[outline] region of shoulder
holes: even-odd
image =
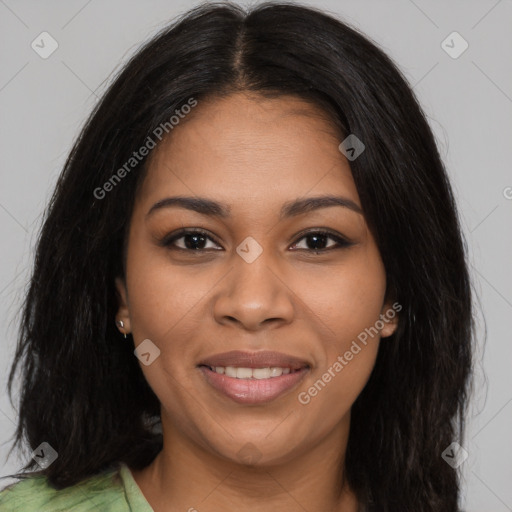
[[[11,485],[0,491],[0,511],[4,512],[67,512],[71,510],[78,512],[86,512],[102,510],[108,510],[114,512],[122,512],[130,510],[125,494],[122,480],[118,470],[112,469],[89,478],[75,485],[59,490],[53,488],[44,476],[32,476]]]

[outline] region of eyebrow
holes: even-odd
[[[225,219],[230,217],[231,208],[227,205],[202,197],[179,196],[165,198],[159,201],[152,206],[146,215],[148,217],[155,212],[164,208],[177,207],[193,211],[203,215]],[[347,198],[339,196],[318,196],[299,199],[284,203],[280,212],[280,219],[292,217],[307,213],[318,209],[336,206],[347,208],[359,214],[363,215],[361,207],[351,200]]]

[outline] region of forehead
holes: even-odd
[[[178,124],[151,155],[147,175],[140,193],[139,202],[157,201],[166,195],[175,194],[210,196],[228,204],[267,204],[275,202],[277,206],[291,198],[337,192],[349,197],[358,205],[359,200],[348,162],[338,148],[343,137],[321,109],[299,98],[285,96],[269,99],[254,94],[238,93],[222,98],[199,103],[182,124]]]

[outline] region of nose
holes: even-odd
[[[276,327],[290,323],[294,315],[293,293],[291,283],[286,283],[286,279],[279,275],[276,265],[272,265],[271,258],[266,257],[264,252],[253,262],[249,263],[237,255],[234,259],[234,267],[222,282],[221,289],[215,298],[214,307],[214,317],[217,322],[224,325],[232,324],[249,331],[257,331],[263,329]]]

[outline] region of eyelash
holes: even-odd
[[[201,253],[209,249],[186,249],[174,246],[173,243],[187,235],[201,235],[218,245],[220,245],[205,231],[199,228],[193,229],[183,229],[176,233],[167,236],[160,241],[160,245],[171,250],[181,251],[191,253]],[[355,244],[347,240],[340,236],[335,234],[331,231],[319,228],[319,229],[306,232],[301,234],[301,236],[291,245],[296,245],[303,239],[313,235],[320,235],[329,237],[337,243],[337,246],[321,249],[295,249],[301,251],[305,251],[316,254],[323,253],[333,250],[346,248]]]

